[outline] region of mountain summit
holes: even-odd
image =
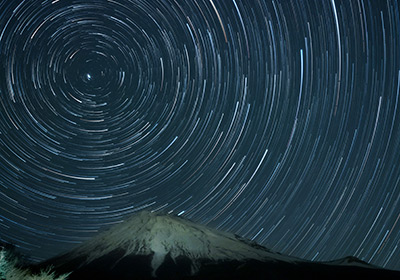
[[[387,271],[375,268],[353,257],[325,263],[315,263],[283,255],[269,250],[255,243],[232,234],[215,230],[176,216],[143,211],[116,225],[66,254],[49,260],[39,265],[41,267],[52,265],[58,273],[72,272],[70,279],[227,279],[298,279],[309,278],[313,275],[324,275],[324,279],[333,279],[337,277],[354,275],[356,277],[378,273],[380,279],[390,279],[393,272],[396,278],[400,276],[397,272]]]
[[[120,248],[124,248],[125,255],[152,255],[151,265],[154,277],[157,270],[168,255],[175,263],[178,257],[185,257],[191,260],[191,272],[196,273],[199,268],[201,260],[207,259],[211,261],[256,259],[257,260],[283,260],[287,261],[291,259],[273,253],[262,247],[244,241],[232,234],[218,231],[212,229],[189,221],[180,217],[169,215],[162,215],[155,213],[145,211],[133,216],[129,219],[97,237],[75,250],[74,253],[77,256],[84,254],[88,256],[86,262],[88,263]]]

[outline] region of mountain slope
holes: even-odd
[[[218,275],[236,279],[245,279],[251,274],[255,277],[261,279],[281,279],[279,275],[286,275],[285,279],[293,279],[291,275],[296,276],[304,274],[309,279],[309,271],[317,275],[326,275],[326,279],[335,274],[331,271],[341,271],[347,275],[351,275],[355,271],[364,271],[368,276],[372,270],[381,277],[384,273],[352,257],[325,263],[314,263],[276,253],[254,243],[229,233],[218,231],[189,221],[179,217],[148,212],[141,212],[92,239],[66,254],[44,262],[41,267],[51,265],[60,273],[72,271],[71,279],[85,279],[90,275],[90,279],[148,279],[152,278],[167,279],[178,279],[188,277],[194,277],[198,279],[212,279]]]

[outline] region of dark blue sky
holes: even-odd
[[[0,9],[0,239],[14,244],[37,261],[63,252],[141,209],[172,212],[198,222],[236,233],[282,253],[313,260],[329,260],[351,255],[380,266],[399,270],[400,216],[400,15],[397,1],[262,1],[219,0],[195,1],[75,0],[25,1],[2,0]]]

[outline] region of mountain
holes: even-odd
[[[44,268],[51,265],[58,274],[72,272],[68,279],[72,280],[77,279],[181,279],[336,279],[343,277],[358,279],[371,279],[370,277],[377,279],[400,279],[400,272],[380,269],[352,257],[324,263],[311,262],[277,253],[233,234],[219,231],[192,222],[183,218],[171,215],[165,215],[144,211],[135,215],[84,243],[72,251],[39,264],[36,269]]]

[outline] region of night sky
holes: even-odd
[[[278,0],[42,0],[1,0],[0,9],[0,240],[14,244],[37,261],[62,253],[130,215],[143,209],[170,212],[219,229],[234,232],[276,251],[311,260],[329,260],[351,255],[380,266],[400,270],[400,15],[398,1]]]

